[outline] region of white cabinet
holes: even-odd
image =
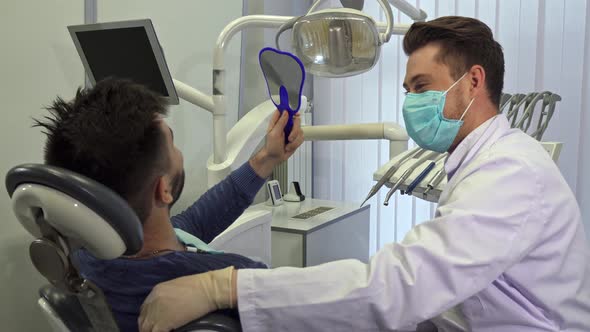
[[[287,266],[301,267],[310,266],[341,259],[357,259],[367,263],[369,256],[369,247],[370,211],[369,204],[359,209],[359,204],[311,199],[307,199],[300,203],[286,202],[280,206],[274,207],[268,206],[263,203],[250,207],[249,210],[266,210],[272,213],[271,239],[272,247],[271,255],[272,267]],[[314,215],[313,211],[318,208],[324,212]]]

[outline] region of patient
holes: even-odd
[[[174,278],[233,266],[237,268],[265,268],[264,264],[236,254],[213,253],[204,248],[190,250],[199,239],[208,243],[235,221],[250,204],[274,167],[290,157],[303,140],[298,118],[289,139],[290,143],[285,146],[283,130],[287,121],[286,112],[282,117],[276,112],[269,126],[266,145],[254,157],[200,197],[192,206],[176,216],[170,216],[170,208],[180,196],[184,183],[183,155],[175,146],[173,134],[163,118],[168,112],[161,98],[144,87],[125,80],[108,79],[98,83],[92,90],[78,90],[74,101],[66,102],[59,98],[48,109],[52,115],[36,121],[35,125],[43,128],[46,135],[45,156],[46,164],[65,168],[84,175],[105,185],[127,200],[142,222],[144,237],[143,247],[137,254],[112,260],[99,260],[83,249],[75,253],[75,260],[83,276],[92,281],[103,290],[121,331],[137,331],[137,320],[142,302],[156,284]]]

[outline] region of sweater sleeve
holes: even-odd
[[[235,221],[253,201],[256,194],[260,189],[266,180],[257,175],[248,162],[247,162],[232,173],[222,181],[203,194],[199,199],[183,212],[173,217],[172,220],[173,227],[181,229],[197,237],[203,241],[208,243]]]

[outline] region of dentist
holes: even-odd
[[[269,270],[237,270],[230,268],[176,279],[157,285],[143,304],[139,321],[140,331],[168,331],[217,309],[238,308],[243,331],[378,331],[411,328],[422,321],[430,320],[442,331],[516,332],[539,331],[590,331],[590,255],[578,205],[574,196],[557,167],[539,143],[518,129],[511,129],[506,117],[498,111],[504,76],[504,60],[501,46],[494,40],[490,28],[476,19],[460,17],[443,17],[432,21],[414,23],[404,38],[403,47],[409,57],[404,85],[407,93],[402,110],[408,134],[420,147],[450,154],[444,166],[449,181],[440,198],[435,218],[414,227],[401,242],[385,245],[365,264],[355,260],[343,260],[306,268],[280,268]]]

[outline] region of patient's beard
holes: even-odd
[[[185,179],[185,174],[184,169],[176,175],[173,179],[172,184],[172,194],[173,200],[169,206],[169,209],[171,209],[173,205],[177,202],[183,190]]]

